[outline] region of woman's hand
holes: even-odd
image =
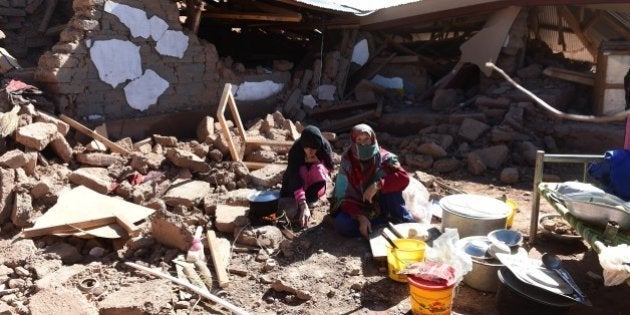
[[[380,188],[380,186],[379,181],[376,181],[367,188],[363,194],[363,201],[365,201],[371,203],[373,202],[373,199],[376,194]]]
[[[311,212],[306,202],[301,202],[299,206],[300,210],[300,214],[299,221],[301,227],[306,227],[311,216]]]
[[[372,231],[371,224],[370,220],[364,215],[358,215],[357,218],[356,218],[359,224],[359,230],[361,235],[367,239],[369,239],[369,235]]]

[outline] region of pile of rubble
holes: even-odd
[[[276,149],[266,146],[248,146],[244,156],[248,160],[269,165],[251,172],[241,161],[230,161],[228,144],[220,125],[211,117],[203,118],[197,129],[197,140],[181,141],[174,137],[157,135],[134,143],[129,137],[115,142],[91,140],[74,133],[70,125],[63,120],[38,110],[31,104],[22,106],[15,119],[19,119],[15,133],[3,140],[0,162],[0,210],[1,234],[14,239],[0,243],[0,314],[7,310],[23,314],[34,313],[40,300],[46,302],[53,287],[76,283],[89,275],[96,266],[66,267],[61,265],[97,260],[105,262],[122,258],[142,258],[152,264],[167,266],[179,254],[190,247],[195,225],[235,236],[240,244],[277,248],[284,237],[278,228],[270,227],[264,233],[251,229],[243,231],[247,224],[248,196],[257,191],[278,187],[286,162],[285,154],[288,148]],[[38,228],[45,217],[49,219],[52,212],[61,206],[80,208],[86,213],[98,211],[100,202],[112,207],[120,204],[110,200],[124,200],[150,210],[151,215],[138,224],[138,234],[119,237],[82,239],[78,237],[98,235],[81,223],[82,217],[65,217],[61,227]],[[293,124],[277,112],[252,124],[247,130],[248,138],[293,141],[295,133],[302,128],[301,124]],[[162,283],[149,286],[157,294],[169,292],[168,285]],[[219,236],[217,243],[227,249],[223,255],[229,259],[230,241]],[[90,291],[93,298],[119,300],[117,296]],[[72,279],[59,278],[62,271],[72,275]],[[231,130],[229,134],[238,145],[236,133]],[[126,213],[132,210],[129,205],[121,205]],[[52,235],[80,236],[61,239]],[[31,240],[23,235],[45,236]],[[235,129],[233,122],[227,121],[230,128]],[[87,189],[77,193],[77,186]],[[78,311],[86,305],[76,305]]]

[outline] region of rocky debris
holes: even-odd
[[[42,314],[49,313],[53,310],[63,310],[69,314],[83,314],[87,315],[94,314],[94,315],[99,314],[99,309],[87,300],[86,296],[76,288],[68,288],[61,287],[53,289],[45,288],[40,290],[31,297],[28,304],[28,308],[31,314]]]
[[[103,300],[99,302],[99,314],[120,314],[125,313],[160,314],[169,313],[173,308],[170,303],[172,294],[171,284],[165,280],[156,280],[140,281],[141,285],[129,285],[121,286],[120,289],[107,295]],[[127,282],[133,280],[128,278]]]

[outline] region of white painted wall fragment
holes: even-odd
[[[127,84],[124,88],[125,95],[128,103],[132,108],[142,111],[146,110],[150,106],[156,104],[159,97],[168,88],[169,83],[152,70],[149,69],[140,77]]]
[[[232,91],[235,96],[235,100],[246,101],[253,101],[265,99],[280,92],[284,86],[284,84],[267,80],[260,82],[245,82],[239,85],[237,89]]]
[[[369,50],[368,46],[367,41],[368,40],[364,39],[354,45],[351,61],[362,66],[366,63],[369,57]]]
[[[335,100],[334,95],[334,94],[336,90],[336,86],[334,85],[322,85],[317,88],[317,92],[318,94],[317,96],[319,100],[327,100],[331,101]]]
[[[303,96],[303,100],[302,102],[304,106],[311,109],[317,106],[317,103],[315,99],[312,95],[308,94]]]
[[[158,41],[156,45],[156,50],[162,55],[172,56],[175,57],[182,58],[188,46],[189,37],[184,34],[180,31],[166,30],[163,35]]]
[[[150,34],[152,39],[156,41],[156,42],[161,39],[164,34],[165,31],[168,30],[168,25],[164,20],[157,16],[154,16],[149,19],[150,30],[151,34]]]
[[[96,67],[101,80],[109,84],[114,88],[119,84],[128,80],[132,80],[142,75],[140,49],[141,48],[130,42],[116,39],[96,41],[90,49],[90,57]]]
[[[142,10],[108,0],[105,4],[104,9],[105,11],[118,17],[122,23],[128,27],[133,37],[137,37],[148,38],[151,33],[150,25],[146,13]]]
[[[391,77],[391,78],[380,76],[382,75],[375,75],[370,81],[383,87],[391,89],[403,89],[404,87],[403,79],[399,77]]]

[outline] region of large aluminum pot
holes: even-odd
[[[467,194],[461,194],[446,196],[440,200],[440,205],[442,209],[442,228],[457,228],[460,238],[478,235],[485,235],[494,230],[501,229],[505,229],[507,224],[507,219],[511,211],[509,205],[497,199],[487,196]]]

